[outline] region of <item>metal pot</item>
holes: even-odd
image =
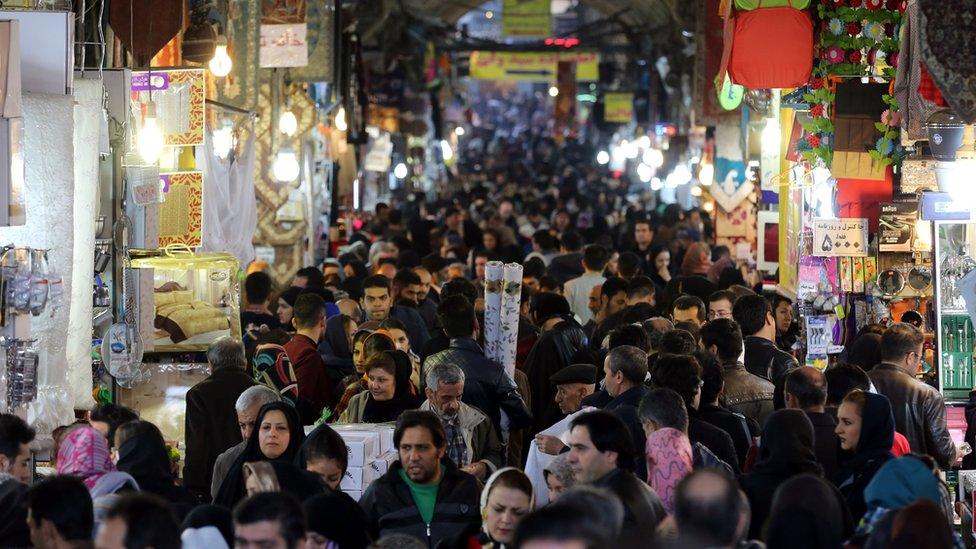
[[[926,128],[929,138],[929,144],[932,154],[937,160],[948,161],[954,161],[958,150],[962,145],[964,137],[965,125],[962,119],[949,110],[943,110],[933,113],[926,122]]]

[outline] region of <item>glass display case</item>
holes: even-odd
[[[948,402],[965,402],[974,386],[973,352],[976,345],[976,333],[974,333],[973,314],[976,310],[976,283],[976,239],[976,223],[939,221],[935,223],[935,249],[936,333],[939,362],[938,386]]]

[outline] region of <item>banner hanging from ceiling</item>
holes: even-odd
[[[550,0],[503,0],[502,21],[502,35],[508,37],[547,37],[551,35],[552,23]]]
[[[633,105],[633,93],[627,92],[609,92],[604,95],[604,120],[608,123],[616,123],[625,124],[630,123],[633,119],[634,112]]]
[[[599,54],[595,52],[576,51],[570,52],[515,52],[473,51],[470,56],[470,77],[476,79],[539,82],[556,82],[557,66],[558,61],[576,62],[576,81],[597,81],[599,76]]]

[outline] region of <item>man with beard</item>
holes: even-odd
[[[370,534],[376,539],[393,534],[407,534],[424,541],[427,547],[436,547],[440,542],[455,539],[467,529],[480,523],[479,509],[480,487],[474,477],[462,471],[446,456],[448,443],[441,420],[431,411],[405,411],[398,420],[394,435],[394,443],[400,457],[382,477],[376,480],[363,495],[360,504],[365,513]]]
[[[423,320],[427,330],[432,330],[436,322],[436,305],[431,301],[426,299],[426,293],[420,276],[412,270],[401,268],[393,278],[393,298],[396,305],[416,310]]]
[[[441,420],[447,437],[447,456],[462,470],[474,476],[483,482],[493,472],[504,465],[502,444],[488,416],[476,408],[462,402],[461,398],[464,390],[465,377],[463,372],[458,366],[451,364],[438,364],[427,371],[425,392],[427,400],[420,406],[419,410],[435,412]]]

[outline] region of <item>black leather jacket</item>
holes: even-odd
[[[796,359],[791,355],[780,350],[773,342],[758,336],[747,336],[744,341],[745,349],[745,357],[744,366],[749,373],[774,381],[783,377],[789,370],[798,366]]]
[[[894,417],[897,431],[905,436],[913,452],[932,456],[943,470],[950,468],[955,459],[955,446],[947,429],[947,414],[944,400],[938,390],[913,378],[896,365],[881,363],[868,372],[869,378],[877,391],[889,399]]]

